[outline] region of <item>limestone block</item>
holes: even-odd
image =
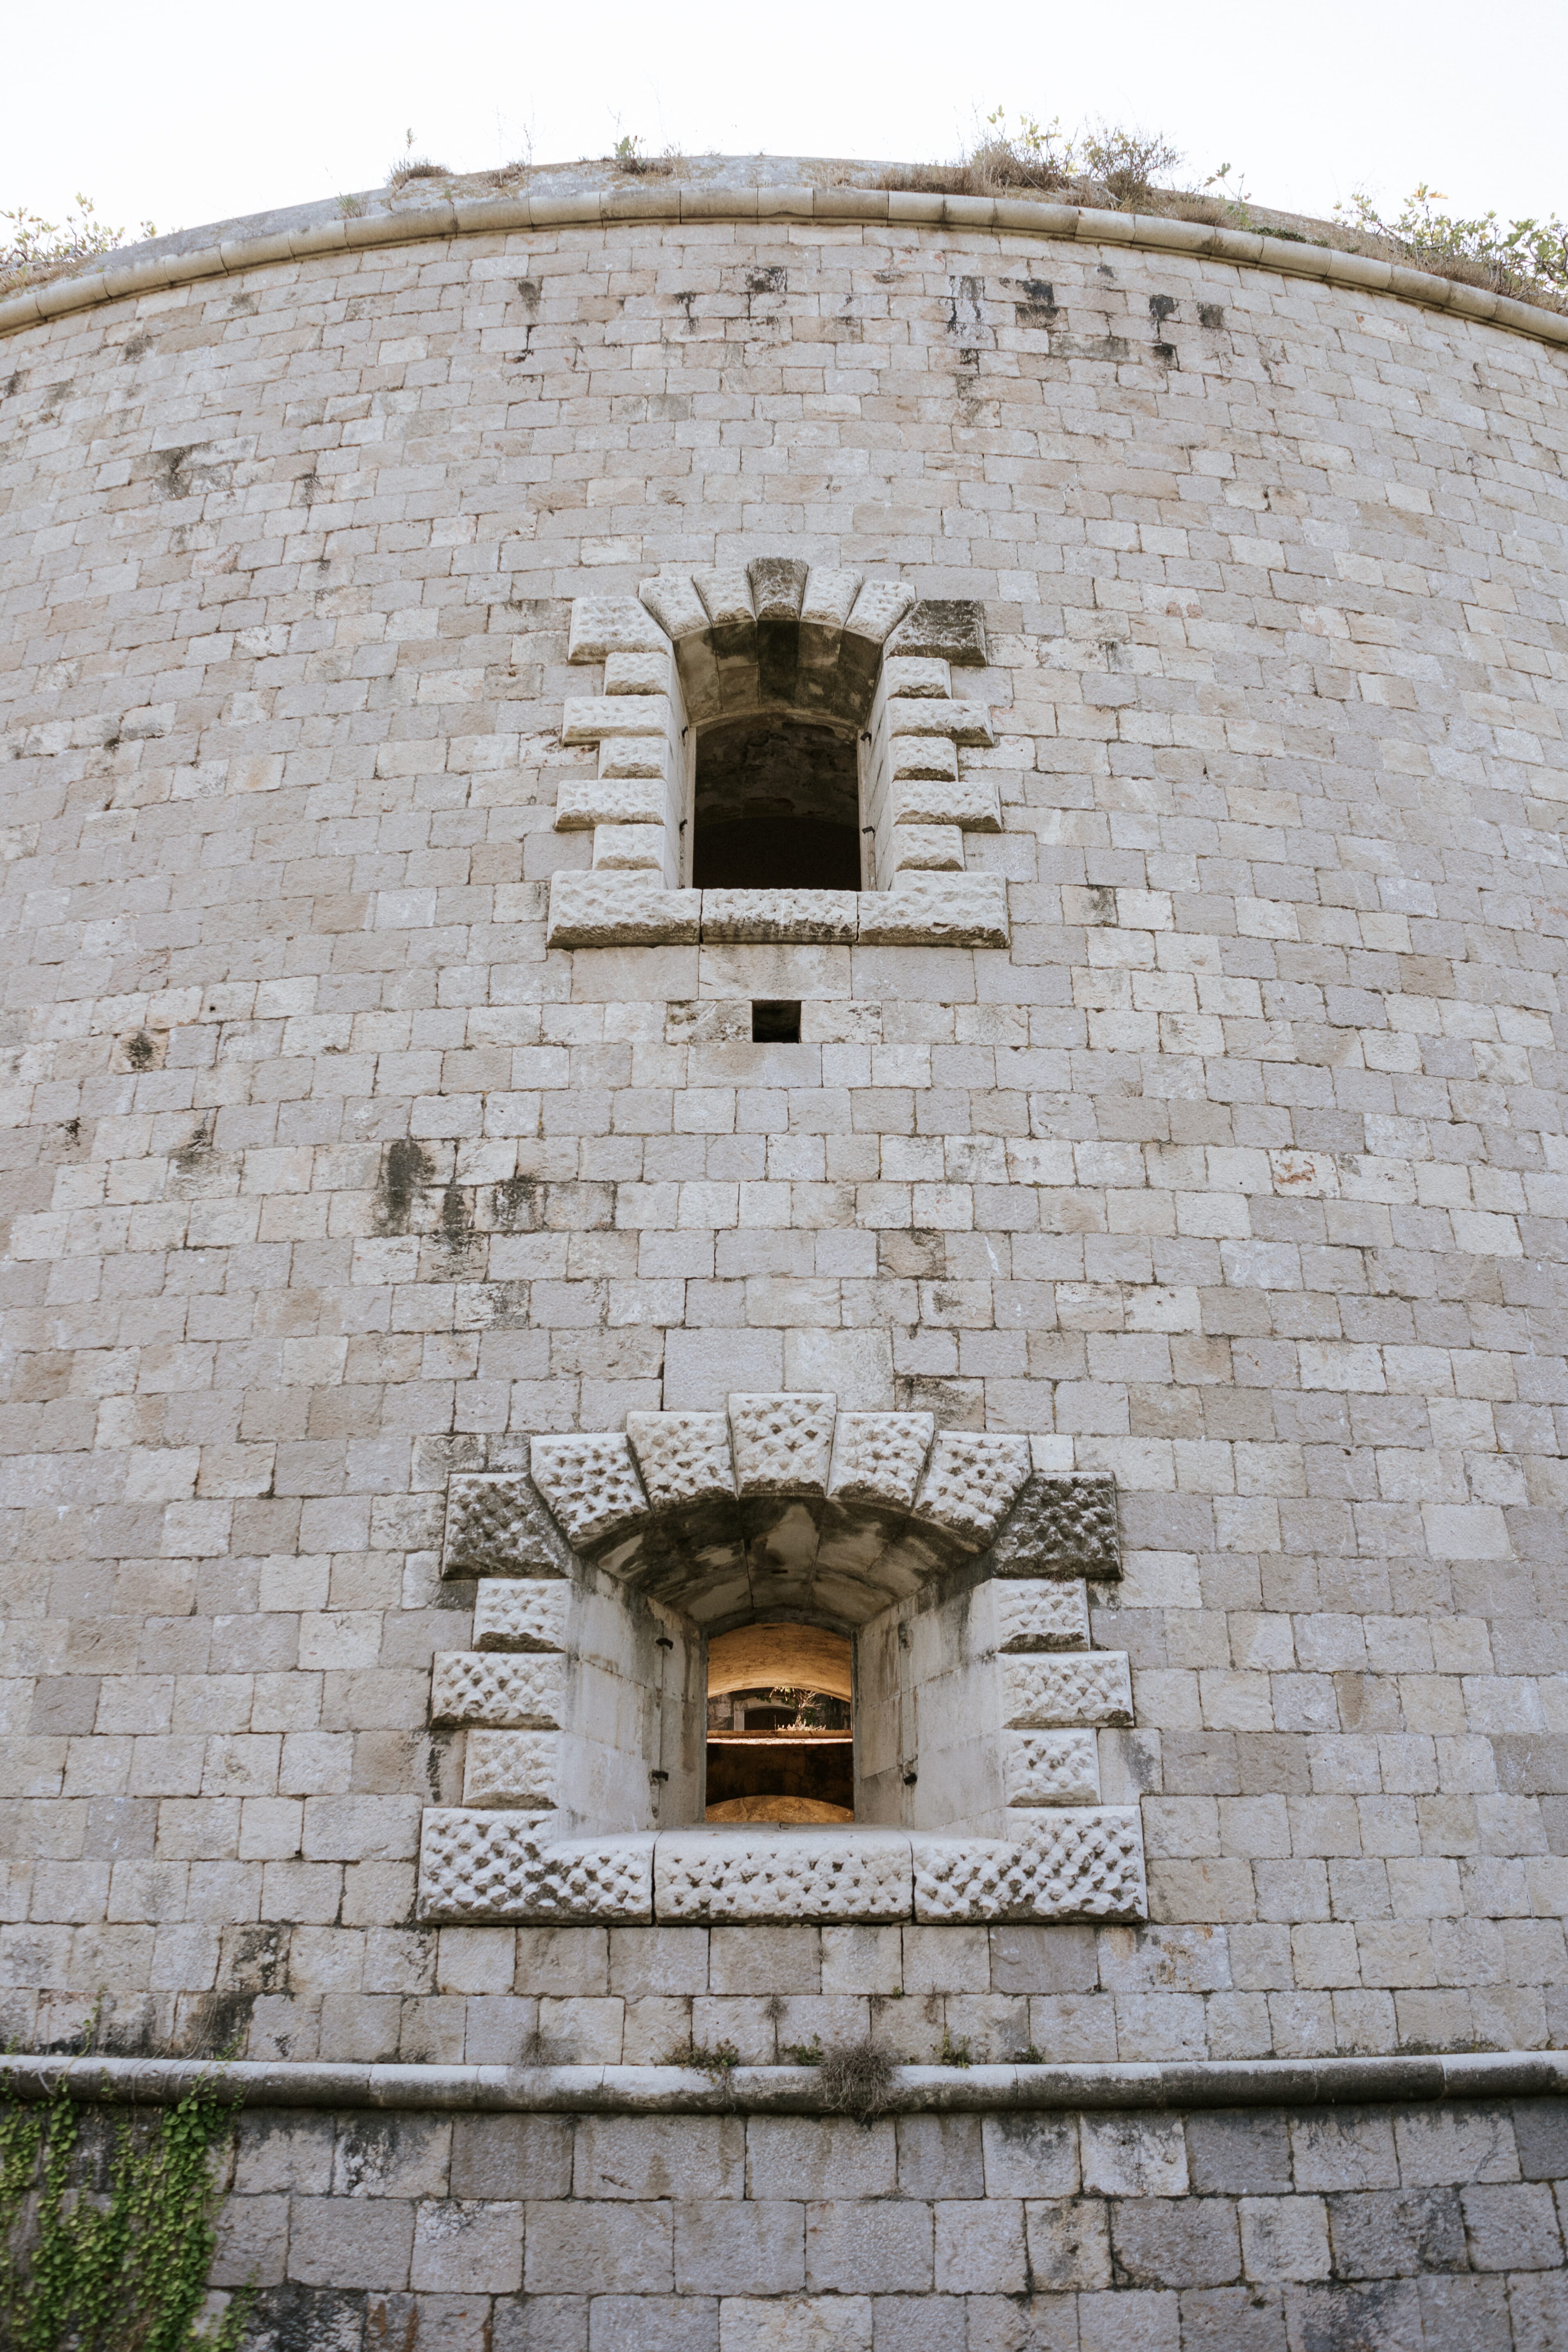
[[[569,636],[568,660],[573,663],[596,662],[620,652],[647,653],[668,651],[663,634],[650,612],[635,597],[590,596],[573,600]]]
[[[492,1475],[455,1473],[448,1482],[443,1565],[443,1575],[525,1574],[564,1577],[572,1572],[571,1552],[529,1478],[521,1474]]]
[[[741,1496],[826,1496],[833,1444],[836,1399],[832,1394],[731,1394],[728,1406],[737,1489]]]
[[[714,629],[742,629],[754,625],[755,617],[749,578],[744,566],[730,566],[701,571],[692,575],[691,583]]]
[[[658,650],[615,652],[607,656],[605,666],[604,691],[606,696],[653,695],[668,696],[670,684],[670,652],[660,632]]]
[[[1000,1735],[1000,1755],[1005,1801],[1010,1807],[1098,1804],[1100,1795],[1097,1739],[1091,1731],[1009,1731]],[[470,1752],[473,1740],[481,1735],[470,1734]]]
[[[546,944],[557,948],[697,943],[701,894],[663,889],[658,877],[638,874],[559,871],[552,877]]]
[[[949,1430],[936,1439],[915,1504],[917,1514],[942,1528],[966,1549],[984,1550],[1028,1480],[1032,1463],[1027,1437]]]
[[[803,631],[808,628],[837,635],[847,625],[861,588],[862,575],[851,570],[813,566],[809,570],[799,612]]]
[[[989,709],[979,703],[897,696],[888,699],[886,722],[890,735],[896,739],[910,735],[950,738],[959,743],[993,747],[995,738]]]
[[[699,633],[706,633],[710,626],[709,615],[689,577],[669,574],[638,583],[637,599],[672,641]]]
[[[563,778],[558,791],[553,824],[556,831],[591,830],[605,825],[663,825],[665,795],[662,777],[612,779],[599,776]]]
[[[868,582],[860,588],[846,625],[847,630],[878,646],[881,646],[916,601],[914,590],[902,582]]]
[[[915,1919],[921,1923],[1062,1918],[1141,1918],[1147,1913],[1141,1827],[1136,1809],[1099,1808],[1050,1811],[1021,1819],[1016,1840],[912,1839]]]
[[[649,778],[658,779],[665,789],[665,805],[668,805],[671,757],[669,741],[664,737],[639,735],[605,738],[599,741],[597,777],[605,781]]]
[[[851,891],[724,888],[701,892],[701,936],[704,941],[804,941],[815,943],[854,943],[858,932],[858,896]]]
[[[476,1598],[473,1634],[477,1651],[554,1654],[563,1650],[571,1588],[564,1579],[495,1578],[481,1584]]]
[[[881,679],[883,691],[889,699],[914,698],[947,700],[952,697],[949,664],[943,659],[889,652],[884,660]]]
[[[666,861],[665,832],[661,823],[599,824],[594,833],[593,861],[594,870],[663,872]]]
[[[889,848],[889,870],[894,874],[910,870],[964,870],[963,831],[955,824],[900,823],[891,827]]]
[[[894,786],[906,780],[956,782],[958,775],[957,750],[951,737],[941,734],[909,732],[889,736],[888,746],[888,773]],[[895,807],[903,813],[895,790]]]
[[[941,658],[956,665],[984,667],[988,660],[984,606],[979,601],[936,599],[917,602],[890,641],[890,652]]]
[[[658,694],[567,698],[562,725],[562,741],[566,744],[590,743],[610,736],[665,736],[670,727],[670,708],[667,696]]]
[[[530,1448],[532,1478],[574,1549],[595,1547],[646,1521],[648,1505],[626,1438],[616,1432],[533,1438]]]
[[[656,1912],[660,1921],[808,1922],[906,1917],[910,1906],[910,1847],[908,1834],[893,1831],[785,1829],[755,1824],[743,1830],[703,1829],[662,1833],[658,1842],[654,1867]]]
[[[436,1653],[432,1665],[431,1720],[436,1723],[481,1725],[495,1727],[561,1728],[564,1718],[566,1660],[561,1655],[531,1654],[515,1655],[467,1652]]]
[[[1074,1726],[1128,1727],[1133,1720],[1128,1663],[1124,1653],[1099,1651],[1052,1656],[1002,1654],[996,1660],[1003,1722],[1013,1727]]]
[[[560,1765],[560,1739],[554,1731],[473,1729],[468,1735],[463,1790],[464,1806],[550,1808],[555,1805]]]
[[[888,803],[894,825],[919,824],[955,825],[962,831],[994,833],[1002,830],[999,793],[995,775],[984,770],[971,771],[960,779],[955,768],[940,776],[929,769],[908,769],[892,779]]]
[[[1057,1582],[1041,1580],[994,1580],[991,1585],[997,1650],[1018,1653],[1088,1648],[1089,1630],[1085,1587],[1081,1581]]]
[[[878,1503],[906,1510],[911,1507],[934,1436],[934,1418],[931,1414],[847,1412],[837,1415],[829,1489],[835,1499]]]
[[[735,1487],[728,1421],[722,1412],[628,1412],[626,1433],[649,1502],[655,1512],[684,1507],[715,1500],[733,1501]]]
[[[430,1807],[424,1814],[418,1897],[420,1915],[429,1920],[511,1919],[543,1924],[602,1921],[626,1923],[647,1922],[652,1916],[653,1833],[626,1834],[610,1840],[552,1841],[549,1816]]]
[[[858,943],[862,946],[942,945],[1005,948],[1010,937],[1005,889],[1002,877],[984,874],[935,875],[916,873],[898,876],[894,890],[859,895]]]
[[[1099,1579],[1121,1576],[1121,1567],[1115,1479],[1106,1474],[1081,1474],[1061,1476],[1037,1475],[1032,1479],[994,1546],[993,1569],[997,1577],[1058,1575]]]
[[[753,558],[747,567],[752,605],[760,625],[797,623],[810,568],[802,561],[787,558]]]

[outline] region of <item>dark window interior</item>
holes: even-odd
[[[783,716],[755,716],[716,723],[700,736],[697,755],[692,887],[858,890],[863,885],[856,741],[852,734]]]
[[[799,1043],[801,1035],[801,1007],[799,1002],[779,1001],[757,1001],[752,1003],[752,1041],[761,1043]]]

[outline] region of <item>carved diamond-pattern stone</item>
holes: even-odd
[[[492,1475],[457,1473],[449,1480],[443,1570],[447,1576],[499,1573],[567,1577],[572,1566],[570,1551],[530,1480],[521,1474]]]
[[[722,1412],[632,1412],[627,1414],[627,1434],[650,1505],[656,1512],[722,1498],[733,1502],[735,1490],[728,1421]]]
[[[1133,1720],[1128,1663],[1124,1653],[1091,1652],[1046,1657],[1005,1654],[997,1656],[996,1668],[1001,1690],[1003,1720],[1012,1727],[1076,1726],[1130,1726]]]
[[[1031,1452],[1027,1437],[949,1430],[938,1436],[916,1500],[916,1513],[945,1529],[968,1550],[984,1549],[1031,1475]]]
[[[431,1717],[436,1723],[477,1724],[501,1727],[560,1727],[563,1721],[566,1663],[563,1656],[504,1655],[474,1652],[437,1653],[433,1661]]]
[[[1099,1579],[1121,1576],[1115,1478],[1100,1473],[1032,1478],[994,1547],[994,1573],[1000,1577],[1058,1575]]]
[[[509,1651],[552,1653],[563,1650],[571,1588],[564,1580],[497,1579],[480,1585],[476,1600],[473,1637],[475,1649],[483,1652]]]
[[[471,1807],[553,1807],[557,1800],[559,1736],[552,1731],[470,1729],[465,1755],[464,1803]]]
[[[931,1414],[845,1412],[837,1416],[829,1492],[838,1499],[868,1501],[908,1510],[911,1507],[934,1436],[934,1419]]]
[[[1001,1758],[1005,1803],[1016,1807],[1097,1804],[1100,1795],[1097,1741],[1092,1731],[1007,1731],[1001,1734]]]
[[[836,1398],[830,1394],[732,1394],[728,1402],[737,1486],[741,1496],[826,1496],[833,1445]]]
[[[758,1830],[749,1832],[700,1831],[661,1835],[655,1856],[655,1907],[660,1921],[802,1921],[907,1917],[910,1900],[910,1848],[907,1833],[860,1829],[849,1833]]]
[[[531,1446],[532,1478],[574,1548],[589,1550],[642,1523],[648,1516],[647,1501],[626,1436],[614,1432],[534,1438]]]
[[[1103,1809],[1042,1813],[1014,1841],[914,1839],[914,1917],[923,1923],[1063,1917],[1133,1918],[1146,1916],[1147,1904],[1141,1832],[1135,1809]]]
[[[418,1906],[423,1916],[431,1920],[510,1919],[546,1924],[598,1921],[646,1922],[651,1917],[653,1835],[631,1834],[603,1840],[556,1842],[548,1835],[551,1817],[432,1807],[424,1815]]]
[[[1081,1581],[1062,1583],[1022,1579],[992,1583],[999,1649],[1015,1653],[1088,1648],[1089,1629],[1085,1590]]]

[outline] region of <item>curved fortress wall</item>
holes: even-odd
[[[405,2294],[431,2324],[514,2343],[1100,2343],[1130,2295],[1173,2344],[1177,2327],[1350,2325],[1373,2341],[1551,2340],[1561,2259],[1551,2070],[1437,2079],[1377,2064],[1413,2053],[1549,2052],[1565,2042],[1562,1415],[1565,1166],[1558,1048],[1564,758],[1563,357],[1392,297],[1024,231],[867,220],[541,226],[256,268],[27,328],[0,367],[10,1217],[7,1299],[4,2030],[23,2049],[71,2046],[101,1988],[107,2042],[127,2053],[231,2047],[283,2069],[293,2120],[247,2123],[222,2277],[256,2277],[285,2319],[399,2326]],[[620,1915],[570,1892],[577,1862],[548,1865],[541,1776],[571,1769],[571,1725],[514,1693],[583,1685],[586,1648],[496,1633],[489,1570],[603,1594],[617,1528],[568,1559],[453,1557],[448,1481],[531,1513],[561,1456],[532,1444],[704,1414],[737,1464],[749,1407],[899,1415],[917,1444],[885,1561],[913,1562],[878,1641],[889,1811],[910,1824],[871,1906],[801,1895],[792,1864],[759,1914],[679,1855],[665,1875],[695,1909],[659,1912],[652,1810],[612,1830]],[[983,611],[981,656],[923,691],[988,712],[992,741],[948,731],[966,806],[994,799],[1000,830],[961,830],[963,871],[910,887],[1005,895],[1005,945],[862,944],[885,934],[898,889],[845,934],[720,937],[690,919],[646,944],[547,945],[551,878],[602,888],[597,831],[556,819],[610,773],[571,698],[617,693],[607,662],[568,658],[573,603],[778,562]],[[712,2117],[658,2106],[653,2078],[616,2077],[619,2113],[409,2113],[371,2126],[325,2065],[653,2067],[681,2049],[731,2045],[745,2067],[871,2036],[899,2060],[1066,2063],[1092,2113]],[[919,1836],[974,1814],[900,1796],[909,1675],[948,1669],[1076,1774],[1018,1829],[996,1748],[962,1908],[918,1915]],[[1005,1452],[1012,1508],[1114,1479],[1121,1573],[1042,1549],[1008,1564],[1004,1517],[939,1543],[918,1480],[984,1435]],[[1111,1819],[1146,1887],[1058,1923],[1027,1867],[986,1857],[1031,1823]],[[594,1669],[620,1673],[641,1775],[664,1644],[690,1642],[683,1570]],[[481,1819],[523,1903],[441,1913],[417,1898],[421,1836],[474,1840]],[[837,1520],[837,1454],[768,1491],[799,1513],[820,1573]],[[752,1045],[756,1000],[800,1001],[799,1045]],[[506,1685],[510,1713],[442,1716],[441,1688]],[[1139,2113],[1121,2063],[1194,2069]],[[1094,1681],[1118,1694],[1088,1722],[1037,1694]],[[1251,2061],[1301,2063],[1275,2105]]]

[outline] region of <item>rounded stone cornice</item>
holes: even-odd
[[[814,222],[1023,233],[1051,241],[1109,245],[1262,268],[1363,294],[1380,294],[1478,323],[1492,324],[1557,348],[1568,346],[1568,317],[1430,273],[1289,238],[1150,215],[1121,213],[1016,197],[994,198],[808,184],[736,188],[680,183],[672,185],[557,194],[444,197],[437,202],[217,241],[24,290],[0,302],[0,337],[106,303],[268,266],[382,247],[501,233],[637,223]]]

